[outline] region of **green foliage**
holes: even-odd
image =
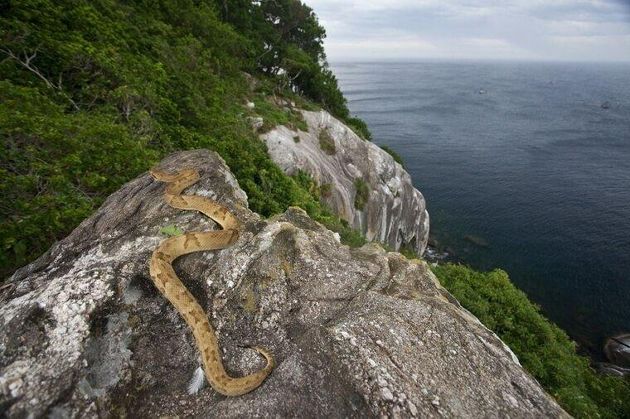
[[[482,273],[460,265],[447,264],[433,268],[441,283],[459,300],[461,304],[476,316],[489,328],[497,333],[510,347],[516,354],[523,365],[568,412],[577,417],[630,417],[630,382],[616,377],[601,376],[590,368],[588,358],[577,355],[575,345],[563,331],[544,317],[536,306],[529,301],[526,295],[512,284],[504,271],[498,270]]]
[[[320,196],[320,188],[318,184],[312,178],[308,173],[300,169],[292,176],[296,182],[303,190],[308,191],[311,196],[314,200],[319,200]]]
[[[400,253],[408,259],[419,259],[420,257],[410,243],[406,243],[402,244],[398,251]]]
[[[341,243],[354,248],[362,246],[368,242],[363,235],[358,231],[354,229],[344,220],[334,215],[327,209],[324,209],[318,214],[311,215],[311,217],[325,226],[330,230],[339,234]]]
[[[354,229],[350,227],[347,223],[343,222],[341,225],[322,223],[325,225],[331,230],[339,233],[341,242],[342,243],[349,246],[354,248],[362,246],[368,242],[361,233]]]
[[[353,117],[344,118],[344,122],[351,128],[352,128],[355,133],[365,140],[371,140],[372,138],[371,134],[365,122],[359,118]]]
[[[64,114],[64,104],[56,104],[36,88],[17,86],[9,81],[0,81],[0,123],[2,139],[0,149],[0,194],[2,194],[0,232],[0,275],[4,276],[16,267],[25,264],[46,250],[52,242],[65,236],[100,204],[106,196],[116,190],[123,182],[145,170],[158,156],[157,152],[148,147],[149,137],[134,134],[131,126],[117,122],[106,112]]]
[[[282,211],[291,205],[298,205],[339,231],[345,231],[343,223],[324,211],[311,193],[281,171],[268,157],[265,145],[252,133],[245,117],[249,111],[242,106],[251,95],[242,70],[256,73],[263,90],[256,95],[257,109],[269,121],[306,129],[302,116],[261,98],[278,92],[302,106],[313,109],[294,86],[282,86],[287,78],[263,63],[275,53],[259,59],[260,37],[277,40],[282,63],[290,56],[292,68],[316,64],[310,71],[320,71],[320,61],[306,62],[305,57],[322,57],[320,29],[314,16],[294,0],[277,3],[291,9],[295,29],[274,27],[261,16],[262,8],[251,2],[230,1],[230,11],[249,10],[258,17],[249,16],[237,30],[216,14],[224,10],[209,0],[188,0],[144,2],[50,0],[23,0],[0,5],[0,190],[4,199],[0,207],[0,278],[34,259],[85,219],[121,184],[148,169],[165,155],[176,150],[203,148],[215,150],[225,159],[248,196],[250,208],[266,217]]]
[[[369,189],[367,183],[361,178],[357,178],[354,183],[356,190],[355,198],[354,203],[355,208],[359,210],[363,210],[369,198]]]
[[[347,222],[333,214],[329,209],[320,204],[318,205],[311,205],[306,208],[307,213],[314,219],[333,231],[339,233],[341,242],[351,247],[360,247],[368,242],[363,235],[355,229],[351,228]],[[332,184],[328,184],[318,185],[309,174],[303,171],[299,170],[292,178],[301,186],[302,190],[308,191],[313,200],[318,201],[323,197],[331,193]]]
[[[170,237],[179,236],[185,233],[184,232],[181,228],[180,228],[175,225],[171,224],[160,229],[159,233]]]
[[[320,186],[320,193],[321,197],[326,198],[331,196],[333,188],[333,184],[331,183],[325,183]]]
[[[383,150],[385,151],[392,156],[394,160],[402,166],[404,167],[404,163],[402,157],[392,149],[389,147],[385,145],[380,145],[379,147]]]
[[[333,155],[336,153],[336,149],[335,140],[331,136],[326,129],[322,129],[319,133],[318,138],[320,147],[325,153],[329,155]]]
[[[258,115],[263,117],[263,127],[258,131],[262,132],[266,132],[279,125],[287,126],[289,129],[296,130],[308,131],[308,127],[301,113],[295,109],[277,105],[272,102],[273,98],[260,95],[254,99],[255,107],[253,111]]]
[[[274,76],[279,90],[284,92],[288,90],[297,92],[320,104],[335,116],[343,120],[365,139],[372,138],[364,121],[350,117],[345,98],[339,89],[337,79],[329,68],[323,46],[323,41],[326,35],[325,30],[319,23],[312,9],[299,0],[281,0],[253,2],[246,0],[214,0],[224,20],[234,25],[240,33],[245,35],[252,50],[254,59],[250,71]]]

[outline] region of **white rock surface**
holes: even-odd
[[[322,197],[322,201],[335,213],[350,223],[353,227],[362,231],[368,240],[375,240],[385,243],[398,250],[402,244],[408,245],[421,255],[425,250],[429,231],[429,217],[423,195],[412,184],[411,177],[391,156],[376,145],[362,139],[347,126],[325,111],[301,111],[308,126],[308,132],[292,130],[284,126],[280,126],[260,136],[267,144],[271,158],[288,174],[295,174],[299,169],[309,173],[319,185],[331,185],[331,192]],[[369,189],[368,201],[362,210],[355,208],[356,178],[364,179]],[[336,150],[334,154],[328,154],[320,148],[319,135],[324,130],[333,138]]]

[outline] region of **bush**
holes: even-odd
[[[363,210],[369,198],[369,189],[367,184],[362,178],[357,178],[354,183],[356,191],[354,202],[355,208],[359,210]]]
[[[528,300],[527,296],[513,285],[504,271],[498,270],[482,273],[461,265],[447,264],[432,268],[442,285],[458,299],[462,305],[480,319],[482,323],[495,332],[515,352],[522,364],[567,411],[577,417],[630,417],[630,382],[621,378],[599,375],[590,368],[588,358],[576,354],[576,346],[563,331],[544,317],[536,306]]]
[[[292,109],[286,110],[275,104],[267,97],[260,95],[254,99],[255,107],[252,112],[262,117],[263,117],[264,124],[260,131],[261,132],[266,132],[274,128],[279,125],[284,125],[290,129],[297,130],[308,131],[307,125],[299,111]]]
[[[330,155],[334,155],[336,152],[335,140],[332,138],[326,129],[322,129],[319,134],[318,138],[320,147],[326,154]]]
[[[63,105],[58,105],[34,88],[17,86],[7,80],[0,83],[0,125],[2,129],[2,144],[0,148],[0,192],[3,198],[0,227],[0,276],[6,276],[15,268],[28,262],[45,251],[51,243],[64,237],[79,223],[101,204],[105,197],[114,191],[125,181],[141,173],[157,159],[159,153],[148,147],[149,138],[134,134],[130,126],[116,122],[106,113],[95,112],[89,115],[82,113],[64,114]]]
[[[394,160],[402,166],[405,167],[402,157],[392,149],[389,147],[385,145],[380,145],[379,147],[386,152],[391,155]]]
[[[344,121],[348,126],[352,128],[353,131],[363,139],[368,141],[372,139],[372,137],[366,123],[362,120],[358,118],[354,117],[349,117],[344,119]]]
[[[333,184],[331,183],[325,183],[320,186],[320,193],[321,197],[327,198],[331,196],[333,188]]]

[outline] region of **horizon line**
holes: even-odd
[[[389,58],[385,57],[377,58],[360,57],[354,58],[349,58],[327,58],[328,64],[339,63],[363,63],[367,64],[374,63],[418,63],[430,61],[441,62],[509,62],[563,64],[630,64],[630,59],[626,60],[605,60],[575,59],[557,59],[535,58],[485,58],[481,57],[477,58],[467,57],[413,57],[407,58],[403,57]]]

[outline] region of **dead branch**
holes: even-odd
[[[80,109],[74,100],[67,95],[63,90],[62,85],[62,75],[59,74],[58,84],[55,84],[46,78],[37,67],[31,64],[37,56],[37,49],[30,55],[23,51],[23,58],[9,49],[4,48],[0,48],[1,53],[2,52],[39,78],[45,83],[47,87],[57,91],[69,101],[77,111]]]

